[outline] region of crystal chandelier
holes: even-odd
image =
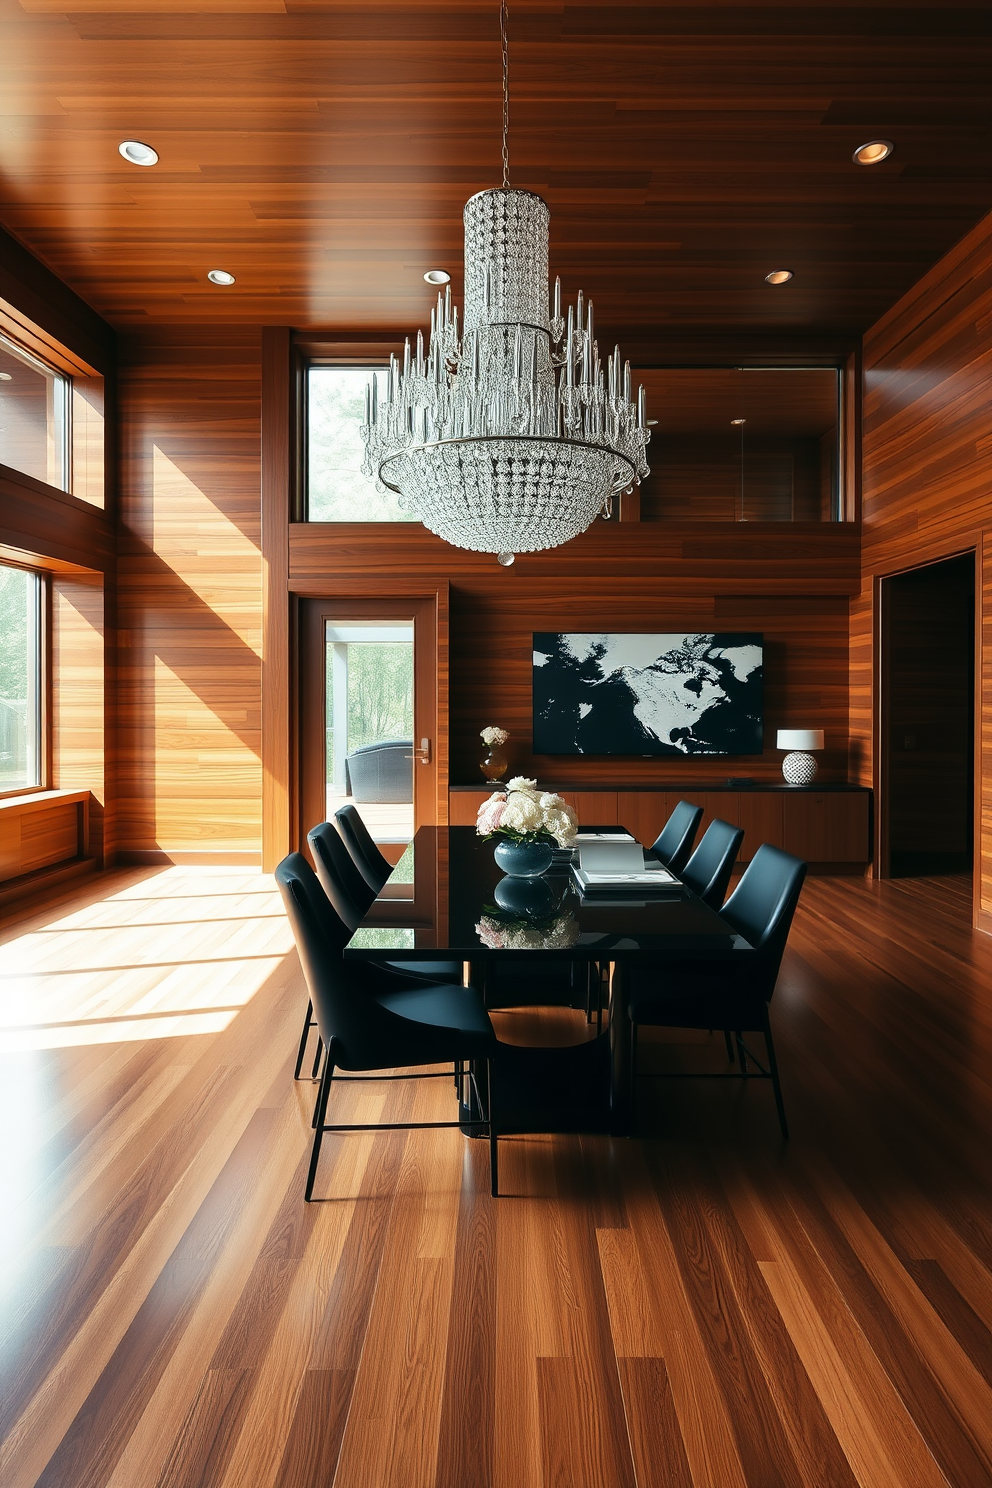
[[[474,194],[464,208],[464,319],[461,334],[448,287],[432,311],[428,342],[418,330],[415,351],[407,338],[402,361],[392,355],[382,397],[375,377],[366,392],[364,473],[399,495],[399,501],[429,529],[454,546],[497,554],[500,564],[512,564],[516,553],[558,547],[587,529],[596,516],[610,517],[614,493],[630,489],[650,472],[644,456],[649,435],[643,386],[633,403],[629,362],[621,366],[618,347],[602,366],[594,333],[593,304],[584,307],[582,291],[563,317],[559,279],[549,297],[548,265],[549,209],[541,196],[509,187],[506,0],[501,0],[503,79],[503,186]]]

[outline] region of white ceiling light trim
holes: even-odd
[[[151,167],[158,163],[159,156],[156,150],[147,144],[136,140],[123,140],[118,147],[119,154],[130,163],[144,167]]]

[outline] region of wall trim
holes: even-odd
[[[218,849],[196,850],[155,848],[157,849],[120,849],[116,855],[116,866],[167,866],[242,867],[261,871],[262,855],[260,850],[230,850]]]

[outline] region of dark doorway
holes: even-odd
[[[883,580],[882,607],[883,636],[882,659],[883,833],[891,877],[969,872],[973,864],[974,796],[974,637],[975,559],[972,552]]]

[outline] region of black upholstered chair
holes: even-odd
[[[355,929],[376,897],[377,891],[365,879],[335,826],[326,821],[310,829],[307,837],[320,885],[339,916],[351,930]]]
[[[368,830],[357,808],[351,803],[340,808],[335,812],[333,821],[355,864],[374,894],[378,894],[391,873],[391,865],[380,851]]]
[[[633,1057],[636,1065],[637,1028],[642,1025],[733,1031],[740,1060],[740,1074],[702,1078],[748,1078],[748,1058],[756,1066],[758,1077],[772,1080],[783,1138],[789,1135],[769,1019],[769,1007],[806,871],[806,863],[766,843],[759,848],[721,912],[721,917],[754,948],[755,956],[729,954],[721,962],[662,962],[630,967],[627,1003],[633,1028]],[[767,1068],[745,1047],[743,1033],[761,1032],[765,1042]]]
[[[289,917],[326,1055],[313,1121],[314,1135],[305,1193],[305,1201],[311,1201],[323,1135],[329,1131],[464,1127],[488,1129],[492,1194],[498,1194],[497,1133],[494,1105],[496,1036],[479,994],[470,988],[443,984],[415,983],[380,966],[355,965],[345,962],[335,941],[334,922],[328,919],[323,891],[303,854],[292,853],[279,864],[275,873]],[[487,1077],[484,1095],[476,1083],[475,1093],[481,1115],[478,1119],[431,1122],[329,1123],[326,1118],[332,1083],[347,1078],[393,1079],[418,1078],[418,1074],[371,1074],[378,1071],[421,1070],[422,1066],[449,1063],[457,1070],[471,1061],[485,1065]],[[339,1074],[341,1070],[360,1072],[357,1076]]]
[[[652,854],[675,874],[680,874],[689,857],[698,828],[703,815],[703,809],[683,800],[678,802],[661,832],[649,850]]]
[[[341,946],[355,929],[376,896],[358,870],[341,836],[330,823],[324,821],[307,834],[317,871],[318,882],[335,917],[344,928]],[[409,961],[389,959],[377,964],[412,978],[427,982],[460,982],[462,978],[462,963],[454,960]],[[309,1033],[317,1026],[312,999],[309,1000],[301,1036],[293,1079],[300,1080]],[[323,1047],[318,1028],[318,1037],[310,1079],[317,1079]]]
[[[713,909],[719,911],[723,903],[744,834],[743,830],[720,819],[715,819],[710,824],[681,873],[682,883]]]

